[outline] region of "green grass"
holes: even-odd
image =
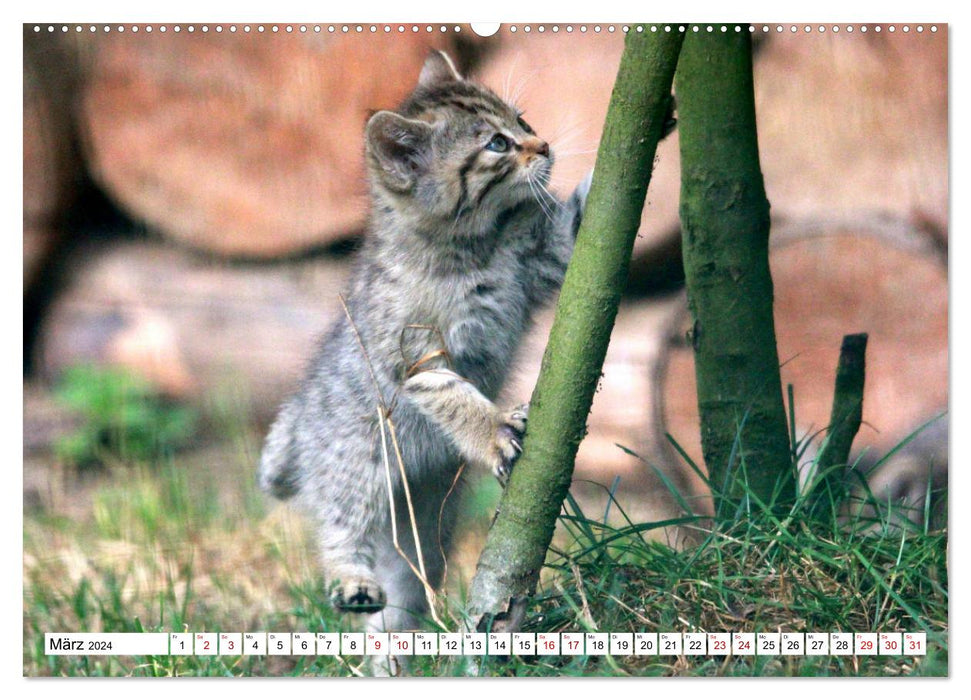
[[[60,438],[55,446],[55,452],[60,459],[82,468],[101,465],[108,461],[127,460],[150,460],[185,446],[194,438],[198,416],[193,409],[166,400],[158,395],[149,384],[132,373],[122,370],[79,365],[68,369],[58,383],[55,395],[60,403],[74,410],[82,422],[76,429]]]
[[[576,501],[569,503],[539,591],[523,631],[926,631],[930,654],[926,657],[781,657],[777,658],[649,657],[572,657],[486,659],[476,668],[446,657],[416,659],[409,671],[415,675],[614,676],[618,675],[825,676],[947,675],[947,593],[946,532],[889,531],[863,535],[841,527],[823,535],[795,517],[783,523],[769,516],[750,515],[718,533],[703,534],[698,544],[680,552],[647,537],[652,526],[585,517]],[[85,543],[129,543],[120,557],[94,558],[87,573],[74,581],[42,567],[28,567],[24,601],[25,675],[94,676],[224,676],[307,675],[344,676],[368,672],[359,659],[319,657],[60,657],[43,655],[44,631],[354,631],[354,620],[336,616],[326,603],[327,593],[311,562],[296,565],[286,559],[290,548],[307,545],[298,541],[274,544],[274,534],[248,543],[251,525],[239,520],[235,528],[211,513],[187,527],[199,510],[171,510],[166,500],[181,481],[162,471],[151,481],[107,488],[96,499],[125,505],[108,526],[97,519],[86,532],[66,526],[60,535],[84,553]],[[207,566],[237,535],[247,548],[237,566]],[[259,593],[254,611],[252,586],[259,577],[273,577],[272,591]],[[460,628],[461,596],[452,596],[451,623]],[[26,529],[25,550],[33,556],[40,542]]]
[[[553,630],[582,629],[585,621],[603,631],[796,632],[821,631],[923,631],[928,633],[928,647],[934,651],[924,659],[880,657],[681,658],[638,658],[619,661],[616,671],[636,675],[745,675],[828,676],[863,675],[947,675],[947,589],[946,532],[889,531],[879,534],[855,535],[851,529],[834,529],[824,534],[796,517],[784,522],[757,512],[715,532],[702,535],[701,543],[679,552],[657,542],[645,541],[635,534],[636,525],[620,529],[598,526],[592,534],[600,539],[616,537],[610,546],[598,549],[589,544],[576,557],[567,550],[552,558],[548,565],[559,572],[556,585],[540,598],[530,623],[534,628]],[[577,541],[591,540],[588,532]]]
[[[805,496],[786,513],[771,512],[752,497],[715,531],[703,519],[685,518],[659,523],[635,522],[614,497],[617,483],[605,490],[607,507],[595,515],[572,496],[566,503],[540,585],[525,622],[524,631],[604,631],[608,632],[925,631],[928,642],[927,657],[548,657],[470,660],[447,657],[415,657],[408,673],[421,676],[942,676],[948,675],[948,600],[947,529],[897,524],[883,511],[860,523],[812,518],[813,501]],[[285,509],[269,509],[252,481],[261,435],[234,411],[231,402],[214,410],[214,422],[225,444],[186,452],[163,449],[146,456],[118,455],[96,479],[61,500],[73,506],[24,512],[23,673],[29,676],[352,676],[370,672],[360,657],[87,657],[45,656],[43,633],[68,631],[313,632],[357,631],[357,620],[336,615],[327,604],[328,594],[302,523]],[[454,631],[462,628],[464,589],[498,497],[498,488],[489,479],[467,492],[464,511],[475,524],[461,536],[448,592],[440,597],[440,615]],[[664,544],[673,535],[685,545],[679,550]]]

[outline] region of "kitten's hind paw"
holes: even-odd
[[[523,451],[522,441],[526,428],[529,405],[524,404],[501,416],[496,431],[497,460],[494,464],[493,472],[497,479],[504,485],[510,474],[513,466]]]
[[[331,598],[331,604],[337,611],[351,613],[375,613],[381,611],[386,606],[386,595],[380,585],[373,581],[364,579],[353,579],[346,582],[340,582]]]

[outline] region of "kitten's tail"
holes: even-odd
[[[259,487],[280,500],[287,500],[300,491],[299,473],[296,466],[297,458],[293,435],[293,426],[295,415],[292,404],[284,406],[269,432],[263,449],[257,476]]]

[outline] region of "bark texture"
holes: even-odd
[[[749,33],[730,31],[724,34],[687,33],[677,73],[682,173],[681,206],[684,266],[689,307],[693,322],[689,338],[694,349],[702,448],[715,500],[716,516],[733,518],[733,505],[748,495],[782,507],[794,499],[795,485],[780,377],[773,316],[773,285],[768,264],[769,210],[759,160],[754,101],[751,41]]]

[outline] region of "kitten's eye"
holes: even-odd
[[[521,117],[517,117],[517,122],[520,128],[528,134],[534,135],[535,133],[532,127]]]
[[[508,138],[501,134],[496,133],[485,147],[488,150],[499,153],[504,153],[508,151],[510,147],[510,142]]]

